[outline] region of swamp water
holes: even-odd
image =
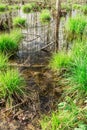
[[[59,80],[56,74],[50,71],[50,69],[48,69],[48,64],[50,56],[49,50],[53,48],[53,46],[50,47],[49,45],[48,50],[44,50],[44,46],[52,42],[54,43],[54,39],[55,23],[53,22],[48,25],[45,26],[41,25],[40,21],[39,20],[39,13],[23,14],[23,13],[20,9],[18,12],[18,16],[24,17],[28,19],[27,20],[28,24],[27,29],[23,29],[21,30],[24,35],[24,39],[21,44],[17,53],[10,61],[13,66],[17,68],[17,67],[24,77],[25,78],[28,95],[28,99],[25,103],[18,107],[16,107],[10,112],[2,113],[3,116],[0,117],[0,130],[40,130],[39,124],[39,120],[41,116],[41,114],[49,114],[51,111],[56,109],[56,103],[57,103],[62,92],[62,87],[60,81],[61,77],[59,75]],[[65,17],[64,20],[61,20],[60,25],[59,41],[61,44],[62,47],[64,43],[63,34],[63,29],[62,31],[65,21],[65,19],[67,19],[68,16]]]

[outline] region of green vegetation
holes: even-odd
[[[0,4],[0,12],[2,12],[6,11],[6,5],[2,4]]]
[[[67,41],[71,41],[76,39],[80,39],[78,38],[82,39],[85,29],[87,26],[87,18],[84,16],[75,16],[77,17],[69,18],[65,26],[65,36],[67,40]]]
[[[21,8],[17,5],[15,5],[14,8],[15,9],[17,10]]]
[[[83,106],[84,103],[86,99],[87,93],[87,50],[86,52],[87,48],[86,40],[80,41],[82,40],[76,40],[78,41],[74,41],[73,46],[69,54],[69,56],[68,58],[68,53],[60,52],[56,53],[58,54],[53,54],[53,55],[50,61],[52,65],[51,66],[52,70],[56,70],[61,70],[61,68],[67,68],[68,72],[67,70],[66,73],[63,73],[64,77],[63,79],[66,87],[62,89],[64,89],[64,93],[62,94],[64,102],[59,103],[58,108],[59,109],[55,112],[52,112],[51,116],[46,116],[40,121],[42,130],[56,130],[58,129],[63,130],[67,129],[68,130],[72,129],[75,130],[81,129],[82,130],[86,130],[87,128],[87,107]],[[78,107],[78,104],[82,106]],[[63,53],[63,59],[62,57],[61,53],[62,55]],[[59,71],[57,72],[61,73]],[[67,59],[69,58],[69,60]]]
[[[75,97],[76,96],[79,98],[87,95],[87,53],[86,49],[87,51],[87,46],[85,40],[84,42],[80,42],[78,41],[74,43],[74,46],[72,50],[72,59],[70,72],[68,80],[69,84],[70,82],[70,87],[68,89],[67,94],[69,93]]]
[[[50,22],[51,18],[51,15],[49,10],[42,10],[41,14],[40,15],[40,19],[42,23],[46,23]]]
[[[16,30],[17,31],[11,31],[11,33],[10,34],[6,33],[7,34],[1,34],[0,37],[0,101],[4,100],[4,104],[2,104],[7,106],[5,107],[11,107],[11,105],[13,105],[18,102],[23,101],[23,100],[25,97],[25,84],[24,79],[23,79],[18,71],[19,70],[11,69],[9,67],[8,60],[7,56],[11,57],[10,56],[14,54],[14,53],[18,48],[20,42],[22,38],[22,35],[20,31]],[[6,57],[6,54],[9,54],[7,55]]]
[[[86,123],[87,119],[86,121],[87,117],[87,111],[86,113],[87,108],[83,107],[85,108],[80,108],[76,106],[76,104],[72,101],[70,100],[69,102],[65,101],[67,102],[62,102],[59,104],[58,105],[58,110],[56,112],[52,112],[51,116],[45,116],[41,122],[40,121],[42,130],[73,130],[71,129],[76,130],[86,130],[87,128],[87,123],[86,125],[87,121]]]
[[[32,10],[32,5],[31,4],[27,4],[22,7],[24,8],[22,8],[24,13],[30,13]]]
[[[55,69],[58,75],[59,74],[61,81],[61,85],[66,85],[62,87],[63,91],[61,98],[63,102],[60,102],[58,105],[58,110],[52,112],[50,116],[44,116],[40,123],[42,130],[73,130],[86,130],[87,128],[87,109],[86,105],[87,99],[86,100],[87,94],[87,42],[86,44],[87,39],[86,37],[87,32],[86,27],[87,29],[87,21],[86,17],[82,16],[77,16],[79,17],[70,18],[66,24],[66,32],[67,38],[72,43],[68,52],[62,50],[55,54],[55,52],[52,56],[49,64],[50,68],[54,71]],[[64,71],[61,72],[62,69],[64,69]]]
[[[86,13],[87,15],[87,5],[83,5],[81,9],[85,15]]]
[[[49,69],[48,71],[44,70],[42,70],[43,73],[44,82],[46,78],[47,75],[48,76],[49,82],[47,82],[43,85],[44,89],[42,88],[39,93],[41,94],[39,98],[44,98],[43,96],[47,96],[47,100],[50,101],[48,96],[52,96],[53,101],[49,108],[52,107],[52,110],[56,108],[54,107],[58,108],[54,111],[49,111],[48,115],[46,115],[42,118],[40,122],[41,128],[43,130],[87,130],[87,19],[86,14],[82,16],[78,15],[79,16],[70,16],[70,18],[66,19],[66,23],[64,29],[67,47],[68,49],[64,48],[60,50],[59,49],[57,53],[53,53],[51,59],[50,59],[48,67],[53,71],[52,76],[56,76],[52,78],[49,74]],[[18,49],[18,47],[23,37],[20,31],[16,30],[15,32],[15,30],[8,33],[0,34],[0,104],[2,104],[2,106],[7,105],[11,106],[21,102],[26,99],[25,84],[26,86],[24,79],[17,69],[11,68],[9,66],[10,62],[8,61],[10,56],[12,56]],[[33,3],[28,4],[24,5],[22,9],[24,13],[31,13],[35,11],[39,11],[40,8],[45,8],[54,9],[54,16],[55,14],[55,7],[50,8],[53,1],[53,3],[56,1],[45,0],[44,3],[46,4],[40,3],[42,7],[38,7],[35,2]],[[77,10],[77,12],[81,12],[81,15],[84,14],[82,13],[87,14],[87,6],[85,5],[74,4],[73,3],[72,8],[70,3],[66,4],[62,3],[64,4],[61,4],[62,11],[67,14],[67,12],[72,11],[72,9]],[[49,10],[43,9],[40,14],[40,18],[39,18],[42,24],[45,23],[49,23],[51,20],[51,14]],[[14,27],[26,27],[26,18],[17,17],[13,19],[13,23]],[[3,12],[8,9],[10,10],[14,10],[19,9],[19,6],[10,6],[6,7],[5,5],[0,5],[0,12]],[[42,74],[35,71],[36,72],[32,75],[35,79],[39,78]],[[76,3],[76,1],[73,2],[72,0],[67,0],[67,2],[71,2]],[[48,84],[52,79],[52,85]],[[49,31],[53,31],[50,29],[45,33],[49,33]],[[47,106],[43,108],[48,110],[48,106]],[[48,86],[51,86],[52,89],[48,89]],[[23,74],[27,73],[27,71],[23,71]],[[27,76],[31,78],[30,74]],[[47,93],[44,95],[42,94],[45,92]],[[49,91],[50,95],[47,95]],[[60,98],[59,95],[63,95]],[[31,98],[28,100],[32,100],[32,96]],[[65,40],[64,38],[64,42],[65,44]],[[39,85],[43,83],[41,81],[41,83]],[[70,44],[69,49],[68,47]],[[55,6],[54,3],[53,6]],[[4,101],[4,103],[1,102]],[[26,119],[23,120],[26,121]],[[23,64],[19,65],[20,66]],[[52,90],[52,95],[51,93]]]
[[[65,52],[61,52],[53,54],[50,61],[49,66],[52,70],[60,70],[60,69],[68,67],[71,61],[70,56],[70,55]]]
[[[5,70],[7,68],[8,62],[8,57],[1,53],[0,54],[0,71]]]
[[[63,69],[64,68],[68,70],[68,73],[66,72],[67,79],[69,86],[66,90],[67,96],[69,93],[72,97],[73,94],[74,98],[76,96],[79,98],[83,96],[86,96],[87,94],[87,53],[86,49],[87,51],[87,46],[86,41],[83,41],[83,42],[79,40],[78,42],[78,40],[74,42],[72,49],[68,55],[68,53],[60,52],[57,53],[52,55],[49,65],[52,70],[55,70],[59,72],[59,70]]]
[[[32,2],[32,3],[24,5],[23,8],[22,8],[24,13],[30,13],[32,11],[39,11],[40,9],[40,7],[38,6],[39,5],[34,2]]]
[[[16,27],[25,27],[26,25],[26,19],[25,18],[17,17],[14,19],[13,20],[13,25]]]
[[[32,9],[33,11],[37,11],[41,8],[38,6],[39,5],[33,2],[32,4],[31,2]]]
[[[20,9],[20,6],[16,5],[11,6],[13,5],[9,5],[8,8],[8,10],[16,10]]]
[[[0,99],[5,99],[5,101],[6,101],[10,104],[12,100],[13,99],[17,100],[18,99],[23,100],[24,94],[24,90],[25,86],[24,79],[22,78],[17,70],[12,70],[14,69],[10,70],[6,71],[8,72],[0,73]]]
[[[22,38],[22,35],[20,31],[14,31],[9,34],[1,34],[0,37],[0,52],[8,53],[12,53],[11,54],[15,52],[18,48],[20,42]]]
[[[14,8],[14,6],[9,5],[8,8],[8,10],[13,10]]]
[[[77,9],[77,10],[81,9],[82,6],[79,4],[73,4],[72,7],[73,9]]]
[[[61,5],[61,9],[67,11],[68,12],[72,10],[71,6],[68,4],[66,4],[62,3]]]

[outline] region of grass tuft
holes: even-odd
[[[17,5],[15,5],[14,8],[15,9],[17,10],[21,8]]]
[[[61,9],[64,10],[66,10],[68,12],[72,10],[72,9],[69,4],[66,4],[62,3],[61,5]]]
[[[6,5],[2,4],[0,4],[0,12],[2,12],[6,11]]]
[[[69,18],[65,26],[65,34],[66,38],[68,41],[72,41],[72,40],[80,38],[81,39],[84,33],[84,31],[87,26],[87,19],[83,16],[75,16],[77,17]]]
[[[42,10],[41,14],[40,15],[40,21],[43,23],[47,23],[51,21],[51,15],[49,10]]]
[[[33,2],[31,3],[32,9],[32,11],[38,10],[36,11],[40,10],[40,7],[37,5],[39,4],[37,4]]]
[[[74,94],[78,96],[76,97],[86,96],[87,94],[87,50],[86,52],[87,48],[87,44],[86,46],[85,42],[81,42],[77,41],[73,46],[72,53],[72,60],[71,64],[72,68],[71,69],[71,73],[69,75],[68,81],[70,85],[69,90],[68,88],[67,95],[68,93],[72,94],[74,93]]]
[[[13,25],[16,27],[25,27],[26,25],[26,19],[25,18],[17,17],[14,19],[13,20]]]
[[[32,10],[32,5],[31,4],[27,4],[22,7],[24,8],[22,8],[24,13],[30,13]]]
[[[85,15],[86,13],[87,15],[87,5],[83,5],[81,8],[81,9]]]
[[[53,113],[49,116],[47,116],[43,117],[43,118],[40,122],[42,130],[72,130],[70,129],[76,130],[78,128],[80,130],[85,130],[87,129],[86,120],[87,113],[86,112],[87,109],[85,110],[76,106],[76,104],[72,102],[70,103],[64,102],[66,103],[63,108],[59,107],[58,106],[58,110],[55,112],[51,112]],[[63,104],[63,102],[60,103]],[[83,128],[85,129],[82,129]]]
[[[82,6],[79,4],[73,4],[72,7],[73,9],[77,9],[77,10],[81,9]]]
[[[5,70],[7,68],[8,64],[8,57],[1,53],[0,54],[0,71]]]
[[[53,70],[59,70],[63,68],[67,68],[69,65],[71,60],[69,54],[62,52],[58,52],[60,53],[54,53],[51,58],[49,65],[49,67]]]
[[[22,35],[20,31],[14,31],[9,34],[1,34],[0,37],[0,52],[7,53],[11,53],[11,54],[15,52],[18,48],[20,42],[22,38]]]
[[[12,70],[14,69],[10,70],[6,71],[8,72],[0,73],[0,99],[4,99],[8,101],[10,99],[17,99],[15,100],[19,99],[22,100],[22,99],[24,96],[24,91],[25,85],[24,80],[21,76],[17,70]]]

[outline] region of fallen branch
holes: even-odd
[[[24,101],[14,106],[3,111],[2,111],[1,115],[3,113],[5,113],[17,107],[18,107],[26,102],[28,100],[24,100]]]
[[[12,64],[8,64],[8,66],[13,67],[20,67],[33,68],[39,68],[47,66],[45,65],[33,65],[27,64],[23,64],[11,63]]]

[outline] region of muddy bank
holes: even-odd
[[[44,59],[43,61],[43,57],[39,59],[36,63],[38,66],[42,64],[45,66],[43,67],[33,68],[23,67],[19,67],[19,69],[26,81],[26,87],[28,95],[27,101],[26,101],[22,104],[21,105],[20,103],[18,107],[14,107],[13,109],[8,111],[4,113],[3,114],[3,109],[0,116],[0,130],[41,130],[39,122],[42,115],[45,114],[50,114],[51,111],[56,109],[56,103],[58,102],[60,95],[61,97],[62,90],[60,80],[60,76],[59,78],[59,82],[55,73],[51,72],[48,68],[49,57],[45,55],[48,55],[46,54],[44,55]],[[33,62],[33,59],[32,60]]]

